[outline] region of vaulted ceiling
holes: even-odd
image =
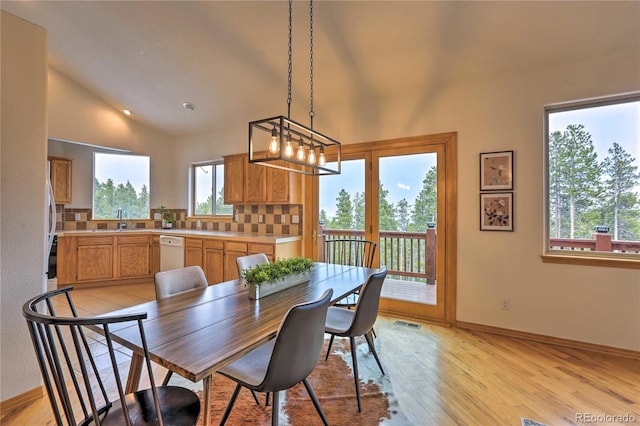
[[[134,112],[134,119],[173,135],[201,133],[225,126],[230,122],[286,114],[287,82],[287,1],[10,1],[2,0],[0,8],[48,29],[49,64],[119,109],[128,108]],[[363,1],[315,1],[314,6],[314,99],[316,113],[355,98],[376,100],[398,93],[428,89],[448,81],[475,79],[538,68],[569,58],[578,59],[637,44],[640,34],[640,2],[593,1],[589,2]],[[309,106],[309,3],[295,0],[293,7],[293,107],[306,114]],[[183,109],[182,102],[193,103],[195,111]]]

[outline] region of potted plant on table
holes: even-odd
[[[243,270],[242,277],[249,288],[249,298],[257,299],[305,282],[310,280],[310,272],[313,262],[311,259],[300,257],[276,260],[275,262],[262,264]]]

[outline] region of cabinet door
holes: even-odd
[[[70,204],[72,201],[72,160],[68,159],[49,157],[50,165],[50,179],[56,204]]]
[[[245,162],[247,161],[247,156],[230,156],[224,158],[224,200],[225,204],[242,204],[244,201]]]
[[[268,202],[267,193],[267,173],[269,168],[264,166],[252,164],[248,164],[246,170],[245,203],[263,203]]]
[[[150,246],[148,242],[146,243],[130,244],[118,245],[118,278],[125,278],[144,277],[149,275],[150,271]]]
[[[203,251],[202,246],[203,242],[202,239],[186,238],[185,241],[185,262],[184,266],[203,266]]]
[[[267,174],[267,181],[268,201],[274,203],[288,203],[290,200],[290,174],[292,173],[282,170],[273,168],[269,168]]]
[[[217,284],[225,281],[224,274],[224,254],[223,250],[213,249],[208,248],[204,250],[204,266],[203,268],[209,284]]]
[[[83,281],[106,280],[114,279],[113,242],[113,238],[109,237],[99,237],[95,238],[89,237],[79,237],[77,240],[77,269],[76,277],[77,281]]]
[[[151,272],[154,277],[156,273],[160,271],[160,253],[159,236],[153,236],[151,246]]]
[[[225,252],[224,257],[224,281],[234,280],[239,278],[236,259],[242,256],[246,256],[247,253],[233,252]]]

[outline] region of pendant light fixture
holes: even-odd
[[[310,1],[310,127],[291,120],[292,85],[292,0],[289,0],[288,53],[288,83],[287,116],[277,116],[265,119],[249,122],[249,141],[248,154],[249,162],[313,176],[340,174],[341,168],[341,145],[338,141],[314,130],[313,80],[313,0]]]

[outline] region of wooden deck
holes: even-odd
[[[428,284],[409,281],[397,280],[399,279],[386,278],[383,285],[382,290],[381,297],[387,299],[401,300],[426,304],[436,304],[436,300],[437,284]]]

